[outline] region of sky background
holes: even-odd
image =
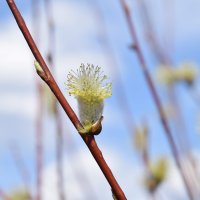
[[[82,62],[101,66],[113,84],[113,96],[105,101],[103,131],[96,139],[111,169],[127,195],[128,199],[148,199],[148,195],[142,186],[143,182],[142,178],[143,170],[140,160],[133,147],[133,140],[124,124],[120,107],[117,100],[117,92],[119,88],[119,79],[122,79],[131,112],[135,122],[140,123],[144,118],[148,120],[150,131],[150,148],[151,158],[155,159],[163,155],[168,156],[170,167],[167,180],[160,188],[158,192],[162,199],[187,200],[178,172],[174,166],[170,150],[159,121],[158,115],[142,73],[136,55],[129,48],[132,42],[119,1],[113,0],[108,1],[76,0],[59,0],[53,2],[53,12],[56,28],[56,41],[55,54],[56,80],[73,109],[78,113],[75,99],[68,96],[65,84],[69,70],[78,68]],[[23,182],[15,165],[9,148],[13,143],[17,145],[25,161],[31,177],[31,184],[34,192],[35,176],[35,125],[37,105],[37,96],[35,82],[38,78],[33,65],[34,59],[5,1],[0,1],[0,140],[0,187],[7,192],[23,186]],[[163,48],[168,48],[175,66],[185,61],[191,61],[199,65],[200,59],[199,55],[200,49],[200,16],[199,12],[200,2],[196,0],[187,1],[183,0],[149,0],[148,2],[157,36]],[[66,193],[70,200],[88,199],[88,188],[84,188],[75,175],[75,170],[86,175],[99,199],[112,199],[109,186],[81,139],[63,112],[62,112],[65,136],[64,164]],[[50,114],[46,113],[44,119],[44,147],[45,153],[43,175],[44,180],[43,191],[44,199],[57,200],[55,166],[55,122]],[[179,85],[176,90],[186,125],[186,129],[192,142],[192,152],[198,155],[199,149],[198,116],[199,112],[198,105],[193,101],[186,85]],[[154,78],[155,68],[158,64],[146,42],[143,29],[137,1],[128,1],[145,58],[153,78]],[[46,19],[43,2],[41,4],[40,27],[37,33],[40,33],[39,46],[43,55],[47,54],[48,47]],[[32,30],[30,1],[23,1],[17,0],[16,2],[28,26]],[[108,40],[114,55],[107,55],[110,51],[105,51],[102,37],[103,33],[101,23],[105,24]],[[155,82],[161,98],[166,104],[166,89]],[[111,66],[112,56],[115,58],[118,71]],[[76,143],[76,150],[69,149],[71,139]],[[98,13],[93,4],[99,8],[101,20],[98,20]],[[165,44],[169,40],[172,46]],[[198,80],[195,86],[198,90]],[[167,5],[171,5],[170,10]]]

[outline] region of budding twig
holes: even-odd
[[[137,35],[135,31],[135,26],[133,21],[131,17],[129,8],[125,1],[126,0],[120,0],[121,5],[123,9],[127,22],[130,33],[135,47],[135,51],[138,57],[142,71],[145,77],[146,81],[148,85],[154,101],[156,105],[159,115],[161,123],[166,134],[166,136],[171,147],[173,155],[175,160],[184,182],[188,195],[191,199],[193,199],[193,195],[190,187],[185,176],[184,171],[183,171],[181,166],[181,162],[178,155],[178,150],[174,141],[173,136],[166,118],[165,117],[163,113],[162,105],[159,97],[147,67],[140,45],[138,41]]]
[[[53,108],[54,106],[55,113],[54,117],[56,125],[56,132],[55,130],[56,138],[56,153],[57,173],[57,187],[59,198],[61,200],[65,200],[66,198],[66,196],[64,190],[64,183],[63,164],[63,135],[62,122],[61,115],[59,111],[59,106],[57,101],[54,101]],[[54,58],[55,54],[55,26],[53,18],[53,14],[51,2],[50,0],[45,0],[45,8],[47,20],[48,30],[48,49],[47,58],[51,69],[55,71],[53,68],[55,60]]]
[[[12,12],[21,31],[35,58],[38,62],[42,68],[48,78],[45,81],[52,91],[61,105],[73,124],[78,131],[78,127],[83,127],[75,113],[65,98],[54,79],[49,69],[35,43],[22,17],[14,1],[15,0],[7,0],[7,3]],[[85,135],[81,135],[82,138],[86,144],[97,163],[102,171],[104,175],[111,187],[116,197],[120,200],[125,200],[126,198],[123,192],[115,178],[112,173],[109,167],[104,159],[102,154],[96,143],[94,136],[92,136],[87,134]]]
[[[183,166],[186,174],[191,171],[192,171],[196,177],[198,174],[196,167],[196,164],[194,158],[190,153],[191,147],[191,142],[187,132],[186,127],[183,116],[183,114],[181,111],[179,103],[175,93],[175,89],[172,85],[167,91],[167,94],[169,98],[170,103],[173,105],[173,108],[176,114],[175,120],[175,126],[177,134],[177,139],[176,141],[178,145],[179,143],[180,148],[179,148],[182,153],[186,153],[189,159],[192,169],[188,168],[187,166]],[[165,51],[161,46],[156,38],[156,36],[148,9],[145,1],[143,0],[138,0],[138,4],[140,5],[141,9],[142,20],[144,24],[143,26],[145,31],[145,35],[148,41],[150,47],[156,58],[161,65],[162,63],[164,67],[171,67],[173,61],[172,60],[171,53],[169,53],[173,48],[172,42],[170,45],[170,50],[169,48],[167,53],[166,50],[166,43],[165,47]],[[172,40],[173,24],[172,20],[173,14],[171,13],[164,14],[167,16],[165,20],[167,24],[166,28],[167,32],[165,31],[170,36],[170,40]],[[173,12],[172,3],[174,1],[169,0],[171,1],[166,1],[166,5],[164,4],[171,12]],[[191,181],[193,185],[190,187],[195,189],[195,184],[192,178],[188,175],[187,177],[188,181]],[[170,43],[168,39],[167,43]]]

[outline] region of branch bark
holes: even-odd
[[[43,76],[41,77],[46,83],[50,88],[63,108],[66,113],[77,130],[77,131],[82,127],[83,127],[75,113],[65,98],[54,79],[49,69],[35,43],[22,17],[14,1],[15,0],[6,0],[7,3],[14,16],[17,23],[27,43],[35,58],[40,65],[43,71]],[[124,194],[117,181],[113,175],[109,167],[104,159],[102,154],[96,143],[94,136],[86,134],[82,135],[80,135],[89,149],[104,175],[111,187],[113,192],[117,198],[119,200],[126,200],[125,194]]]
[[[166,41],[165,48],[161,46],[156,36],[156,35],[148,8],[146,0],[137,0],[141,11],[140,12],[142,16],[143,26],[146,38],[153,53],[159,64],[164,64],[164,66],[170,68],[173,64],[172,54],[173,46],[173,42],[171,42],[174,29],[174,25],[173,20],[174,15],[173,10],[174,10],[173,0],[166,1],[163,5],[169,9],[173,13],[165,13],[165,21],[166,27],[167,33],[169,37],[165,37]],[[190,187],[194,190],[198,190],[196,182],[196,177],[198,177],[198,173],[196,163],[194,157],[190,152],[192,148],[191,142],[186,129],[186,125],[184,119],[183,113],[181,112],[180,105],[176,96],[176,90],[175,86],[168,88],[167,93],[168,98],[171,105],[172,105],[176,115],[173,121],[175,126],[175,130],[177,134],[175,139],[177,144],[179,145],[179,150],[181,153],[185,153],[188,158],[189,164],[191,165],[191,169],[186,165],[184,166],[184,170],[187,176],[188,182],[192,182]]]
[[[125,0],[120,0],[121,5],[125,15],[128,26],[129,31],[131,35],[133,42],[133,48],[135,51],[138,57],[143,74],[148,85],[154,101],[158,111],[160,119],[162,125],[169,143],[177,166],[180,172],[189,197],[191,199],[193,199],[193,196],[192,191],[189,184],[186,179],[185,174],[182,168],[180,159],[178,154],[178,150],[175,143],[174,139],[167,120],[163,112],[161,101],[157,92],[154,84],[151,77],[146,64],[137,36],[134,23],[131,17],[130,11],[128,5],[127,5]]]

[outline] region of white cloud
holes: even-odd
[[[157,6],[159,3],[160,5],[161,12],[159,13],[161,17],[155,16],[155,21],[158,26],[162,26],[162,21],[165,20],[165,17],[168,17],[169,19],[173,19],[173,22],[171,23],[172,33],[168,33],[170,34],[174,37],[175,37],[176,42],[185,43],[183,42],[188,42],[192,40],[194,41],[195,40],[199,42],[200,24],[199,19],[198,21],[199,16],[199,12],[198,10],[199,4],[200,6],[199,1],[195,0],[188,1],[186,0],[178,0],[175,2],[171,2],[167,3],[167,1],[165,6],[158,0]],[[167,5],[170,9],[169,13],[167,13],[163,12],[166,8]],[[155,7],[152,6],[153,11],[151,13],[156,15],[157,12],[154,11]],[[163,25],[163,30],[165,31],[168,30],[164,27],[165,25],[165,21],[164,21]],[[152,3],[149,3],[150,7],[154,3],[152,0]],[[167,14],[162,18],[163,14],[163,13]],[[170,26],[170,23],[166,25]],[[166,22],[169,23],[171,22]]]
[[[2,26],[4,27],[0,32],[0,83],[4,82],[17,84],[21,83],[25,84],[29,81],[33,81],[33,71],[34,69],[30,66],[33,66],[32,62],[31,57],[30,51],[28,51],[28,47],[25,42],[15,23],[11,22],[6,25]]]
[[[84,173],[87,178],[92,186],[92,189],[97,196],[98,199],[111,199],[111,192],[110,187],[106,181],[100,170],[89,152],[85,151],[79,151],[70,156],[71,157],[67,156],[68,158],[64,164],[65,177],[65,189],[67,198],[80,200],[84,199],[88,199],[88,193],[91,192],[91,188],[87,188],[87,182],[79,177],[74,176],[77,172],[77,170],[79,174]],[[135,167],[131,169],[130,164],[127,160],[120,159],[114,150],[109,150],[105,151],[105,148],[103,152],[105,158],[109,164],[115,176],[119,181],[122,187],[128,194],[129,198],[134,194],[135,199],[145,199],[142,190],[137,186],[139,178],[137,174],[140,170]],[[53,162],[44,172],[44,185],[43,191],[44,199],[53,200],[58,199],[57,195],[56,186],[56,168]],[[73,170],[75,167],[76,172]]]
[[[56,27],[60,29],[64,29],[64,32],[66,32],[66,38],[70,38],[74,36],[79,37],[81,36],[86,37],[88,36],[88,32],[94,31],[94,26],[96,26],[95,21],[92,17],[92,15],[85,3],[74,1],[62,2],[64,1],[56,1],[53,5],[54,16],[55,20]]]
[[[36,105],[36,101],[35,96],[34,94],[20,93],[15,94],[17,93],[9,92],[11,93],[6,93],[0,94],[0,112],[2,116],[4,114],[9,115],[22,116],[26,118],[29,117],[29,119],[33,119],[34,117],[35,111],[37,106]]]
[[[111,199],[110,187],[109,186],[97,165],[94,161],[92,157],[89,152],[80,150],[69,156],[68,154],[63,167],[64,171],[65,189],[66,194],[69,199],[74,199],[79,200],[88,199],[84,196],[87,194],[87,188],[84,187],[87,183],[82,182],[74,176],[75,172],[73,171],[73,167],[80,172],[78,173],[83,173],[87,176],[91,183],[93,188],[99,199]],[[116,178],[123,189],[128,199],[133,199],[143,200],[148,198],[148,194],[143,187],[143,172],[142,167],[137,164],[131,162],[124,157],[120,156],[116,149],[101,148],[103,149],[103,154]],[[156,195],[159,199],[162,195],[163,199],[178,200],[187,200],[187,196],[183,185],[182,180],[178,171],[174,164],[174,162],[170,161],[168,175],[166,180],[160,187]],[[51,163],[44,171],[44,186],[43,190],[44,200],[57,200],[56,179],[56,168],[55,163]]]
[[[0,110],[4,113],[13,113],[21,115],[27,115],[28,118],[33,117],[36,109],[35,79],[36,75],[33,63],[33,57],[27,45],[13,18],[13,20],[1,25],[5,28],[0,30],[0,88],[4,88],[0,92]],[[74,35],[78,35],[80,40],[85,41],[85,36],[89,34],[94,29],[92,20],[89,13],[87,12],[87,8],[83,5],[78,3],[58,1],[55,5],[54,9],[56,20],[58,34],[65,32],[68,34],[67,37],[70,41],[74,41],[74,44],[79,42],[73,40]],[[77,51],[65,50],[67,51],[58,51],[56,58],[56,62],[57,74],[56,79],[59,84],[61,89],[75,109],[76,105],[74,98],[69,98],[65,89],[66,87],[64,84],[67,74],[71,68],[76,68],[82,63],[93,63],[102,66],[106,66],[106,62],[103,53],[96,50],[92,50],[88,48],[81,49],[77,48]],[[57,42],[61,49],[66,48],[62,38],[58,38]],[[47,37],[40,37],[41,44],[45,44],[47,41]],[[83,22],[78,24],[75,29],[72,29],[75,20]],[[24,16],[26,23],[30,24],[30,16]],[[45,28],[45,19],[43,15],[41,27]],[[106,73],[111,74],[107,67],[105,69]],[[21,89],[21,91],[15,91],[16,88]],[[69,31],[68,25],[71,27]],[[73,13],[79,13],[76,15]],[[42,32],[46,32],[43,29]]]

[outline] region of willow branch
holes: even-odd
[[[180,172],[189,197],[191,198],[189,199],[193,199],[193,195],[189,184],[186,178],[181,166],[181,162],[178,155],[178,150],[174,141],[173,136],[166,118],[163,112],[161,101],[159,97],[154,84],[151,77],[146,64],[137,36],[134,23],[131,17],[129,8],[126,3],[125,0],[120,0],[121,5],[123,9],[127,22],[128,26],[133,42],[134,42],[133,47],[138,57],[143,74],[148,85],[154,101],[159,114],[160,120],[167,138],[171,148],[176,164]]]
[[[181,111],[180,106],[175,93],[175,87],[171,87],[167,90],[167,94],[169,98],[170,103],[173,105],[173,108],[176,114],[175,121],[175,126],[177,134],[177,139],[176,141],[180,148],[179,148],[181,153],[185,152],[187,154],[192,168],[191,169],[187,166],[184,166],[185,173],[187,173],[187,177],[188,181],[192,184],[191,188],[195,189],[196,184],[194,178],[198,177],[198,173],[195,160],[193,156],[190,154],[191,146],[191,142],[186,129],[186,125],[184,121],[183,114]],[[148,8],[146,4],[145,0],[138,0],[138,3],[141,9],[141,13],[146,37],[150,47],[155,56],[159,63],[164,64],[164,67],[171,67],[172,63],[171,53],[169,53],[173,48],[173,44],[170,44],[170,47],[167,54],[166,49],[162,48],[157,39],[156,36],[151,19]],[[171,36],[174,35],[169,33],[173,32],[173,10],[172,1],[171,0],[169,1],[165,1],[167,2],[163,5],[169,9],[172,13],[165,13],[166,20],[165,18],[165,20],[167,24],[166,30],[168,30],[167,34],[171,35],[170,40],[167,40],[167,43],[172,40]],[[191,177],[189,173],[190,172],[195,175],[195,177]],[[165,45],[168,46],[167,44]]]
[[[88,1],[92,7],[92,10],[94,14],[98,24],[99,32],[101,38],[101,42],[100,43],[102,46],[104,54],[107,55],[107,59],[110,65],[117,75],[117,82],[119,87],[118,88],[116,92],[117,97],[116,99],[119,105],[119,107],[121,110],[123,120],[130,134],[131,137],[133,133],[134,121],[133,116],[131,112],[130,106],[125,91],[119,67],[119,64],[118,64],[113,50],[108,37],[108,33],[103,16],[97,1],[92,0],[88,0]]]
[[[55,119],[56,127],[56,153],[57,173],[57,187],[59,198],[61,200],[65,200],[64,183],[63,164],[63,137],[62,122],[61,115],[59,111],[59,106],[57,101],[54,101],[53,108],[55,112],[54,119]],[[55,71],[53,68],[54,64],[55,46],[55,26],[54,22],[53,17],[51,2],[50,0],[45,0],[45,8],[47,20],[48,38],[48,50],[47,57],[50,67]]]
[[[155,32],[153,28],[153,24],[151,22],[151,17],[148,10],[147,6],[144,0],[138,0],[138,4],[140,5],[141,9],[142,18],[143,22],[143,26],[145,30],[145,34],[148,41],[151,49],[159,63],[164,64],[165,67],[170,67],[170,64],[172,64],[172,60],[169,56],[163,49],[156,38],[156,36]],[[182,115],[181,110],[176,97],[174,88],[170,88],[167,93],[168,93],[169,98],[177,115],[177,123],[175,123],[177,131],[183,133],[181,134],[176,134],[179,138],[181,149],[182,150],[186,152],[190,149],[191,145],[185,129],[185,124]]]
[[[35,142],[36,170],[36,200],[41,200],[42,186],[42,178],[43,158],[43,128],[42,124],[43,116],[43,91],[41,83],[37,80],[35,80],[36,84],[37,94],[37,103],[36,118],[35,127],[36,125],[35,136]],[[40,10],[39,6],[40,0],[33,0],[31,1],[32,5],[32,18],[33,34],[35,38],[36,43],[39,43],[40,35],[40,25],[39,21],[40,15]]]
[[[7,3],[12,12],[21,31],[35,58],[38,62],[40,65],[42,70],[38,71],[38,75],[43,79],[50,88],[54,94],[64,110],[73,124],[77,130],[77,131],[82,127],[83,127],[75,113],[67,101],[59,88],[50,71],[48,67],[40,53],[22,17],[14,1],[12,0],[6,0]],[[82,138],[86,144],[90,151],[100,168],[111,187],[113,192],[118,200],[125,200],[126,198],[123,192],[115,178],[112,173],[109,167],[104,159],[102,154],[96,143],[94,136],[86,134],[80,136],[82,137]]]

